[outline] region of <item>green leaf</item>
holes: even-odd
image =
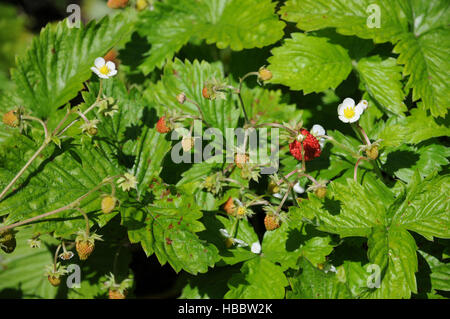
[[[188,114],[200,116],[199,111],[195,104],[188,101],[181,105],[176,98],[179,93],[184,92],[188,98],[198,104],[204,116],[204,120],[212,127],[220,129],[225,135],[225,128],[231,128],[236,127],[240,112],[236,107],[237,99],[236,95],[227,94],[227,99],[217,99],[213,101],[206,99],[202,96],[202,90],[206,81],[213,78],[222,79],[224,78],[222,67],[220,63],[210,64],[204,61],[200,62],[196,60],[192,63],[186,60],[184,63],[177,59],[173,62],[168,63],[164,69],[164,74],[159,82],[147,88],[145,92],[146,99],[151,102],[165,107],[158,110],[158,115],[162,116],[168,109],[178,109]]]
[[[426,260],[431,270],[430,278],[431,278],[432,289],[440,290],[445,291],[450,291],[450,266],[448,263],[444,263],[440,261],[436,258],[428,254],[423,251],[419,250],[419,252]]]
[[[289,299],[347,299],[352,298],[351,292],[343,283],[339,281],[336,275],[332,272],[325,273],[325,272],[314,267],[309,261],[304,258],[300,259],[300,265],[301,269],[295,277],[289,279],[292,289],[288,296]]]
[[[133,167],[133,175],[137,178],[138,184],[138,190],[140,194],[151,186],[151,182],[154,177],[158,176],[162,169],[161,163],[166,154],[171,149],[171,143],[165,139],[165,135],[159,133],[154,129],[146,127],[143,131],[135,148],[132,154],[136,157],[134,166]]]
[[[384,229],[384,234],[380,233],[383,231],[380,227],[374,234],[378,234],[374,237],[369,237],[369,243],[376,246],[369,246],[369,256],[371,263],[375,264],[381,267],[378,263],[380,262],[385,263],[387,259],[386,273],[381,278],[381,282],[379,288],[374,288],[362,295],[367,298],[388,298],[392,299],[403,298],[410,298],[412,292],[417,293],[417,287],[415,275],[418,268],[417,255],[416,253],[417,247],[413,237],[405,229],[396,226],[392,226],[388,229]],[[378,242],[376,237],[385,238],[382,242]]]
[[[403,204],[397,211],[392,220],[392,225],[400,225],[405,228],[416,232],[431,240],[433,236],[444,238],[450,238],[450,218],[448,213],[450,210],[450,203],[448,200],[448,196],[450,189],[449,176],[431,177],[421,182],[421,177],[416,173],[412,179],[407,196]]]
[[[37,298],[50,299],[55,298],[58,290],[49,283],[45,274],[45,266],[53,264],[53,253],[46,244],[54,243],[51,237],[47,235],[41,236],[41,248],[31,248],[27,242],[34,234],[29,228],[19,231],[16,235],[17,246],[13,253],[9,254],[4,254],[2,250],[0,253],[0,297],[5,298]],[[63,278],[62,283],[66,282]]]
[[[18,95],[22,98],[22,104],[29,110],[39,117],[46,118],[59,107],[63,105],[76,96],[83,87],[83,82],[89,79],[92,73],[90,69],[97,57],[102,56],[123,37],[131,30],[132,25],[129,14],[120,14],[113,18],[105,18],[99,22],[94,21],[79,28],[68,28],[67,19],[55,25],[50,24],[42,30],[40,35],[34,39],[32,46],[25,55],[17,59],[16,68],[11,73],[16,83]]]
[[[241,268],[240,273],[232,276],[228,284],[229,289],[224,298],[227,299],[279,299],[284,298],[285,292],[285,287],[289,284],[281,268],[264,257],[258,257],[245,262]]]
[[[407,110],[406,106],[403,102],[405,95],[402,89],[402,85],[401,81],[402,77],[401,73],[402,67],[397,66],[395,58],[390,58],[383,60],[378,56],[373,56],[375,57],[364,58],[358,61],[357,66],[357,70],[365,88],[373,99],[380,103],[383,108],[389,112],[394,114],[401,115]]]
[[[414,173],[418,170],[422,177],[428,176],[435,171],[439,171],[448,164],[449,164],[448,157],[450,157],[450,150],[449,148],[439,144],[430,143],[427,145],[419,145],[422,147],[415,147],[404,145],[400,147],[392,149],[387,149],[380,157],[383,167],[388,173],[393,174],[397,177],[406,182],[409,183],[413,177]]]
[[[215,43],[220,50],[229,47],[233,50],[238,51],[256,47],[260,48],[271,44],[279,40],[283,35],[284,22],[280,21],[274,12],[276,4],[269,0],[171,0],[164,3],[155,3],[155,10],[146,12],[141,15],[138,29],[141,35],[146,36],[152,47],[145,61],[140,67],[145,74],[149,73],[156,67],[161,68],[166,61],[172,59],[175,53],[192,38],[206,40],[207,44]]]
[[[127,207],[122,212],[122,219],[124,226],[128,228],[128,233],[130,241],[134,243],[140,242],[144,250],[148,256],[155,253],[161,265],[164,265],[167,261],[177,273],[182,269],[192,274],[203,273],[208,271],[208,267],[213,267],[219,258],[217,248],[213,245],[199,238],[196,233],[200,232],[205,229],[204,225],[198,220],[202,217],[202,213],[191,196],[185,195],[179,197],[172,195],[166,195],[166,198],[159,200],[148,206],[143,206],[136,203]]]
[[[318,229],[324,231],[338,234],[342,237],[355,236],[368,236],[372,231],[372,227],[380,226],[385,224],[385,209],[386,202],[393,200],[393,195],[379,188],[379,184],[374,184],[366,183],[362,186],[352,180],[347,179],[347,185],[337,182],[331,182],[327,188],[327,197],[323,200],[319,200],[317,197],[310,195],[309,200],[300,202],[300,212],[304,211],[317,217]]]
[[[79,145],[75,144],[72,140],[65,140],[60,150],[57,146],[50,145],[44,150],[42,158],[34,161],[23,176],[19,179],[14,190],[0,202],[0,215],[9,215],[5,221],[9,224],[39,215],[65,206],[87,193],[102,182],[106,177],[115,176],[123,172],[119,170],[107,155],[101,144],[93,145],[89,142]],[[19,170],[38,148],[38,144],[26,137],[21,136],[3,145],[4,156],[0,157],[0,188],[5,187],[7,182],[11,180]],[[54,231],[56,236],[67,236],[74,233],[79,229],[84,229],[85,222],[81,214],[75,210],[66,210],[48,218],[42,219],[33,226],[34,231],[44,233]],[[107,223],[115,214],[106,215],[100,212],[100,194],[112,192],[110,186],[106,185],[97,192],[92,193],[81,201],[80,207],[89,215],[90,219],[101,225]],[[124,193],[118,192],[117,197],[122,197]]]
[[[294,90],[303,90],[305,94],[313,92],[320,92],[330,88],[336,88],[349,74],[352,68],[351,60],[346,50],[339,45],[329,43],[325,38],[321,38],[310,36],[300,33],[292,33],[290,39],[286,39],[283,45],[272,50],[273,56],[268,59],[270,64],[268,68],[273,74],[273,78],[268,82],[282,84],[288,86]]]
[[[399,54],[398,63],[405,65],[403,75],[410,75],[406,87],[413,89],[412,95],[413,101],[422,99],[424,108],[431,111],[431,114],[435,117],[439,116],[444,117],[447,113],[447,103],[450,98],[450,91],[447,85],[449,78],[448,74],[446,70],[450,69],[450,63],[447,57],[447,53],[450,49],[450,43],[449,29],[437,29],[418,36],[415,34],[407,34],[402,39],[394,48],[394,52]]]
[[[297,262],[299,257],[302,256],[308,259],[314,265],[325,262],[328,255],[332,252],[333,248],[330,237],[323,233],[317,231],[310,225],[297,224],[297,221],[292,220],[292,222],[286,223],[282,223],[281,227],[273,231],[265,232],[262,244],[262,251],[265,257],[275,263],[280,264],[284,270],[290,268],[297,269]],[[294,214],[295,207],[290,207],[290,215]]]
[[[406,16],[402,7],[404,4],[393,1],[385,0],[288,0],[280,10],[280,14],[282,18],[288,21],[296,23],[299,28],[306,31],[310,31],[328,28],[336,28],[336,32],[346,35],[356,35],[361,38],[367,39],[372,38],[376,42],[385,42],[397,38],[404,32],[408,32],[408,26]],[[378,5],[380,27],[370,27],[369,22],[375,22],[371,16],[374,12],[369,5]]]
[[[219,254],[222,260],[217,265],[234,265],[243,261],[249,260],[258,257],[250,249],[252,244],[259,241],[257,234],[251,224],[245,219],[239,221],[235,235],[232,235],[233,225],[236,220],[235,218],[228,218],[212,213],[205,213],[202,220],[205,226],[206,230],[199,234],[200,237],[214,244],[219,250]],[[249,246],[241,247],[233,246],[229,248],[226,247],[225,242],[226,238],[220,233],[220,229],[225,229],[234,238],[241,240]]]
[[[415,108],[410,111],[411,115],[404,117],[391,117],[385,122],[380,120],[370,133],[370,136],[374,139],[382,139],[381,145],[387,147],[396,147],[401,145],[404,143],[416,144],[431,138],[436,137],[445,136],[450,134],[450,129],[448,124],[448,119],[443,120],[434,118],[428,115],[426,111],[419,107],[420,108]]]

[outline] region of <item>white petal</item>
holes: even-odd
[[[241,240],[237,239],[233,239],[234,244],[236,244],[238,248],[239,247],[247,247],[248,245],[248,244]]]
[[[339,115],[339,118],[342,122],[347,123],[350,121],[344,116],[342,115]]]
[[[100,78],[108,79],[110,77],[107,75],[105,75],[99,72],[98,75]]]
[[[114,62],[110,61],[108,61],[107,63],[106,61],[106,66],[107,66],[110,71],[111,69],[111,71],[116,69]]]
[[[95,67],[91,67],[91,70],[97,74],[99,74],[99,70]]]
[[[108,77],[111,77],[117,74],[117,70],[113,70],[108,73]]]
[[[100,57],[99,57],[95,59],[94,64],[99,70],[102,66],[106,65],[105,64],[105,62],[104,58]]]
[[[221,234],[223,236],[227,238],[231,237],[230,236],[227,230],[225,229],[219,229],[219,231]]]
[[[300,185],[298,181],[294,186],[293,188],[295,192],[301,194],[305,192],[305,189],[301,186]]]
[[[343,111],[345,107],[343,103],[342,103],[338,105],[338,110],[337,108],[338,115],[343,115]]]
[[[320,125],[319,124],[315,124],[311,129],[310,133],[315,136],[324,135],[326,134],[324,133],[326,133],[324,128]]]
[[[356,113],[360,115],[364,112],[365,108],[365,106],[363,104],[359,103],[355,106],[355,113]]]
[[[360,115],[357,111],[354,116],[350,119],[348,121],[349,123],[353,123],[359,120],[360,119]]]
[[[273,196],[279,199],[282,199],[283,197],[284,196],[278,193],[274,193]]]
[[[259,242],[254,242],[251,246],[251,251],[256,254],[259,254],[261,251],[261,246]]]
[[[341,103],[345,106],[348,107],[354,107],[355,105],[355,101],[351,98],[345,98],[343,102]]]

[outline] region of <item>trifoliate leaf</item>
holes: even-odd
[[[179,197],[167,194],[166,196],[150,205],[146,206],[137,203],[131,204],[123,211],[122,216],[123,223],[129,230],[129,237],[131,242],[135,243],[140,242],[147,255],[155,254],[162,266],[168,262],[177,273],[183,269],[189,273],[194,274],[207,272],[209,267],[213,267],[219,258],[217,248],[213,245],[199,238],[197,233],[205,229],[203,224],[198,219],[202,217],[202,213],[191,196],[185,195]]]
[[[120,14],[111,19],[107,17],[99,22],[92,21],[87,26],[68,28],[67,19],[55,25],[50,24],[42,30],[40,36],[35,38],[31,47],[24,56],[17,59],[16,67],[11,74],[17,85],[17,89],[25,107],[39,117],[46,118],[60,106],[63,105],[76,96],[83,87],[83,83],[93,74],[90,69],[93,65],[96,58],[103,55],[123,37],[128,34],[132,26],[130,15]]]
[[[349,74],[352,68],[351,60],[345,49],[338,45],[329,43],[325,38],[321,38],[310,36],[300,33],[293,33],[289,39],[286,39],[283,45],[272,50],[273,56],[268,59],[269,64],[268,68],[273,74],[273,78],[268,82],[282,84],[288,86],[294,90],[303,90],[305,94],[313,92],[320,92],[330,88],[336,88]]]
[[[280,21],[275,13],[275,4],[270,0],[171,0],[164,3],[159,2],[155,3],[155,10],[146,12],[140,16],[141,21],[138,28],[140,33],[147,38],[152,47],[140,68],[146,75],[156,67],[161,68],[166,61],[172,59],[175,53],[193,37],[206,40],[207,44],[216,43],[218,48],[222,49],[228,47],[236,51],[269,45],[279,40],[283,35],[284,22]]]
[[[337,32],[345,35],[356,35],[361,38],[367,39],[371,38],[378,42],[385,42],[397,38],[402,33],[408,31],[406,15],[402,9],[402,3],[386,0],[350,0],[346,1],[338,0],[288,0],[280,10],[281,17],[286,20],[291,22],[295,22],[299,28],[306,31],[310,31],[328,28],[330,27],[335,28]]]

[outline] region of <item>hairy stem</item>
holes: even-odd
[[[359,157],[357,161],[354,168],[354,181],[357,182],[357,173],[358,167],[362,160],[369,160],[365,157]]]
[[[39,122],[42,126],[44,130],[45,135],[45,139],[48,139],[49,136],[48,131],[47,125],[40,119],[36,117],[25,115],[24,116],[23,114],[22,119],[26,120],[30,120]]]

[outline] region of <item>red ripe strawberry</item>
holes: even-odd
[[[297,140],[289,144],[290,152],[297,160],[302,160],[302,146],[304,147],[305,161],[309,161],[315,158],[320,156],[321,152],[319,141],[311,134],[307,130],[303,129],[300,132],[301,135],[303,135],[303,141],[301,142]]]
[[[76,241],[76,249],[78,253],[80,261],[81,260],[85,260],[90,256],[93,251],[95,247],[94,243],[93,243],[89,241],[79,240],[81,241]]]
[[[162,133],[167,133],[171,131],[169,127],[167,125],[165,120],[165,116],[162,116],[158,121],[156,125],[156,128],[158,132],[164,134]]]
[[[265,217],[264,221],[264,225],[265,225],[267,231],[271,231],[276,229],[280,227],[280,220],[276,216],[267,214]]]

